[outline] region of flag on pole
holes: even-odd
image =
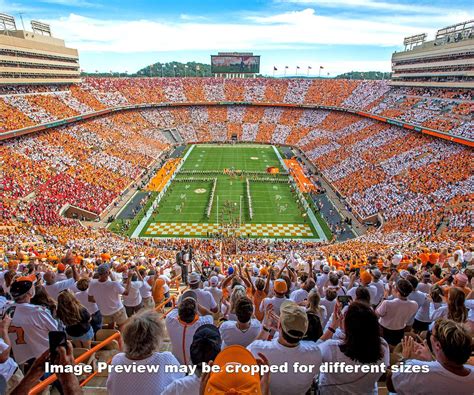
[[[285,65],[285,69],[288,69],[290,67],[286,66]]]
[[[274,71],[277,71],[278,70],[276,66],[274,66],[273,70],[274,68]]]
[[[310,66],[308,66],[308,69],[312,69],[312,67]]]
[[[298,69],[300,69],[300,66],[295,67]]]
[[[322,66],[320,66],[320,69],[324,69],[324,67]]]

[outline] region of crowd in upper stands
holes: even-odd
[[[7,120],[3,130],[10,130],[67,117],[100,109],[133,104],[169,102],[188,102],[199,103],[224,101],[305,104],[313,104],[340,107],[368,112],[423,126],[453,135],[472,139],[474,104],[471,90],[390,87],[387,81],[368,81],[333,79],[312,80],[302,79],[238,79],[228,80],[209,78],[203,79],[159,78],[87,78],[81,84],[73,86],[68,90],[62,89],[45,91],[38,89],[41,94],[30,96],[31,89],[26,91],[22,88],[8,89],[1,94],[0,107],[0,117]],[[10,119],[20,112],[25,115],[14,121]]]

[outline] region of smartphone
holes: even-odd
[[[67,344],[67,339],[66,332],[62,331],[50,331],[49,334],[49,345],[50,349],[51,359],[54,360],[57,355],[57,349],[58,347],[62,347],[66,348]]]
[[[339,295],[337,298],[337,299],[342,306],[343,307],[347,306],[352,301],[352,297],[349,295]]]
[[[357,277],[361,276],[360,275],[360,268],[356,268],[355,271]]]

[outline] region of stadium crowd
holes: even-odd
[[[112,349],[112,365],[152,365],[184,367],[173,372],[123,373],[109,372],[106,387],[110,394],[125,394],[134,391],[150,394],[198,394],[245,390],[253,393],[302,395],[310,391],[329,394],[376,393],[379,385],[397,393],[441,394],[445,393],[470,394],[474,385],[473,350],[472,336],[474,332],[473,247],[444,240],[422,244],[406,245],[403,251],[358,240],[324,247],[313,245],[296,251],[297,245],[275,244],[273,252],[261,255],[222,255],[211,247],[212,241],[167,241],[168,259],[142,245],[140,252],[96,249],[91,242],[86,248],[78,244],[72,249],[53,244],[5,244],[0,252],[3,266],[0,276],[2,319],[0,341],[2,347],[1,374],[6,384],[6,393],[24,394],[43,377],[45,360],[64,365],[74,364],[75,349],[86,350],[105,334],[120,333],[120,340]],[[227,364],[267,366],[270,371],[262,374],[219,372],[206,373],[204,366],[211,363],[223,367]],[[82,393],[75,374],[58,374],[60,388],[67,394]],[[48,333],[64,330],[70,342],[59,347],[59,354],[50,355]],[[360,366],[355,371],[339,372],[319,369],[328,364]],[[400,370],[401,365],[424,366],[423,374]],[[373,366],[369,373],[361,371],[363,365]],[[290,248],[289,253],[282,255],[278,248]],[[186,287],[178,290],[180,277]],[[313,371],[297,367],[313,365]]]
[[[0,147],[2,179],[0,186],[0,305],[6,313],[0,323],[1,371],[8,393],[25,394],[43,376],[50,331],[65,330],[74,347],[86,349],[101,338],[101,327],[120,330],[120,349],[111,362],[117,364],[161,364],[198,367],[193,374],[108,375],[109,393],[203,394],[244,388],[252,393],[305,394],[311,387],[322,393],[377,393],[378,383],[399,394],[412,393],[472,393],[474,374],[471,356],[474,315],[472,240],[474,184],[471,170],[473,154],[468,148],[348,113],[323,110],[274,107],[193,105],[173,108],[155,108],[121,112],[5,141]],[[383,229],[346,243],[330,244],[252,240],[132,240],[61,217],[60,211],[69,205],[100,215],[176,142],[228,141],[236,134],[239,140],[296,145],[317,168],[319,177],[332,184],[351,211],[363,218],[379,214]],[[311,80],[130,79],[92,78],[68,89],[3,89],[0,94],[0,133],[114,106],[155,102],[247,102],[316,104],[360,109],[472,138],[472,92],[389,87],[385,81]],[[314,366],[316,371],[235,376],[203,372],[203,363],[223,365],[233,362],[261,366],[299,363]],[[318,374],[319,367],[326,362],[396,366],[401,361],[406,365],[430,367],[423,376],[397,372]],[[75,375],[59,374],[59,381],[65,393],[81,393]],[[67,345],[53,359],[60,364],[72,363],[74,349]],[[188,291],[177,290],[176,276],[180,276]],[[168,302],[172,290],[177,299]]]
[[[229,101],[233,102],[285,104],[314,104],[326,106],[333,106],[368,112],[427,127],[454,135],[472,139],[474,105],[472,95],[469,90],[390,87],[387,81],[366,81],[335,79],[310,80],[304,79],[232,79],[228,80],[212,78],[163,78],[86,78],[81,84],[72,86],[67,90],[62,89],[46,91],[39,95],[34,95],[19,88],[12,88],[0,94],[0,104],[2,113],[14,114],[19,111],[27,116],[6,123],[5,131],[28,126],[95,110],[133,104],[172,102],[183,103],[187,102],[200,103]]]

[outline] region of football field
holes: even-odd
[[[263,145],[195,145],[189,147],[181,166],[159,201],[148,217],[143,220],[143,225],[139,231],[139,237],[209,237],[224,233],[246,237],[253,237],[279,239],[321,239],[319,224],[313,224],[297,195],[295,187],[289,183],[289,177],[282,165],[273,146]],[[266,170],[270,167],[279,168],[279,174],[269,174]]]

